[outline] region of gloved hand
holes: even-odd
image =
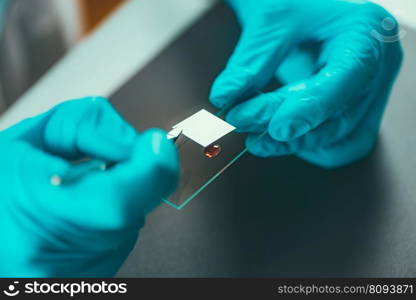
[[[400,68],[402,56],[397,23],[389,13],[375,4],[361,0],[227,0],[235,11],[242,26],[242,34],[239,42],[225,69],[216,80],[212,88],[210,99],[213,104],[221,108],[233,106],[226,119],[243,132],[249,133],[246,143],[250,153],[264,157],[294,154],[314,164],[328,168],[341,166],[359,159],[368,154],[375,144],[383,113],[393,84]],[[275,75],[284,86],[272,92],[259,94]]]
[[[119,116],[104,98],[86,98],[66,102],[55,107],[46,113],[24,121],[7,130],[0,133],[0,187],[1,191],[0,212],[1,243],[0,248],[0,276],[51,277],[113,276],[136,243],[139,229],[144,225],[144,216],[175,188],[178,174],[177,154],[173,143],[166,139],[165,132],[154,129],[139,134]],[[51,185],[51,178],[54,174],[64,178],[73,166],[68,162],[86,157],[118,163],[106,171],[93,171],[75,181],[64,182],[59,186]]]

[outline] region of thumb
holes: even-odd
[[[281,26],[281,22],[275,22],[282,18],[277,18],[272,22],[266,18],[262,18],[257,22],[252,22],[247,24],[234,51],[225,68],[215,81],[211,89],[210,100],[212,104],[219,108],[226,108],[254,95],[263,89],[272,79],[279,65],[285,58],[293,42],[294,35],[292,31],[291,21],[285,20],[285,26]]]

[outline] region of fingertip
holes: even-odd
[[[283,98],[278,91],[268,93],[263,93],[236,106],[230,110],[226,117],[227,121],[237,127],[242,132],[247,132],[260,133],[266,131],[273,116],[283,101]]]
[[[107,98],[103,96],[97,95],[92,95],[94,96],[89,96],[82,99],[87,99],[91,101],[91,102],[100,101],[104,102],[110,105],[111,105],[108,99],[109,98]]]
[[[159,187],[163,191],[163,196],[170,194],[175,188],[178,181],[179,173],[179,162],[177,150],[174,143],[166,138],[167,132],[160,129],[148,129],[139,136],[139,140],[136,144],[135,153],[136,159],[141,157],[149,161],[153,170],[153,175],[157,180]]]
[[[239,131],[243,131],[244,129],[244,124],[246,119],[244,116],[244,109],[239,105],[229,111],[225,117],[225,120],[229,123],[237,128],[236,130]]]
[[[268,122],[261,122],[262,116],[256,116],[255,111],[251,110],[252,105],[250,105],[249,101],[238,105],[229,111],[226,117],[226,121],[232,125],[236,127],[236,132],[259,132],[263,127],[266,128],[265,124]],[[259,125],[263,123],[263,126]]]
[[[210,96],[209,100],[211,104],[215,107],[219,109],[221,109],[227,106],[228,101],[227,101],[226,97],[220,97],[216,96],[214,97]]]
[[[65,160],[58,157],[53,157],[48,164],[48,168],[50,173],[56,175],[65,176],[70,169],[72,165]]]
[[[259,139],[257,135],[250,135],[246,138],[246,142],[245,142],[248,152],[255,156],[266,158],[267,156],[264,150],[261,146],[259,142]]]
[[[152,151],[153,155],[162,157],[165,156],[170,156],[177,152],[176,151],[173,143],[167,137],[167,132],[161,129],[155,128],[150,129],[146,130],[139,135],[139,139],[140,139],[139,143],[148,143],[150,146],[150,150]]]
[[[277,141],[271,138],[269,134],[265,133],[261,134],[253,134],[248,136],[246,140],[246,146],[249,152],[254,155],[260,157],[264,158],[276,156],[280,156],[292,154],[290,144]]]
[[[211,103],[218,108],[223,108],[231,104],[236,102],[242,98],[249,92],[250,88],[249,83],[251,80],[249,79],[253,77],[246,69],[226,68],[217,78],[214,82],[212,86],[209,98]]]
[[[294,119],[284,118],[276,120],[275,121],[275,117],[269,125],[268,131],[271,136],[278,141],[284,142],[288,142],[296,139],[302,136],[308,132],[312,129],[311,125],[305,120],[299,119]]]
[[[322,111],[320,107],[318,99],[312,96],[304,96],[296,94],[286,99],[275,113],[269,125],[268,131],[272,138],[278,141],[287,142],[294,140],[302,136],[317,126],[322,121]]]
[[[227,85],[223,82],[227,80],[222,78],[224,77],[221,73],[215,80],[213,84],[212,85],[209,97],[209,102],[210,100],[211,104],[218,108],[222,108],[226,105],[227,91],[225,90]]]

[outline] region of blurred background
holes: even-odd
[[[123,0],[0,0],[0,111],[3,110],[17,99],[58,60],[73,46],[94,30],[98,26],[117,8],[125,1]]]

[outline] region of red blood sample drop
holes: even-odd
[[[209,158],[213,158],[217,156],[221,151],[221,146],[217,144],[207,146],[204,150],[204,155]]]

